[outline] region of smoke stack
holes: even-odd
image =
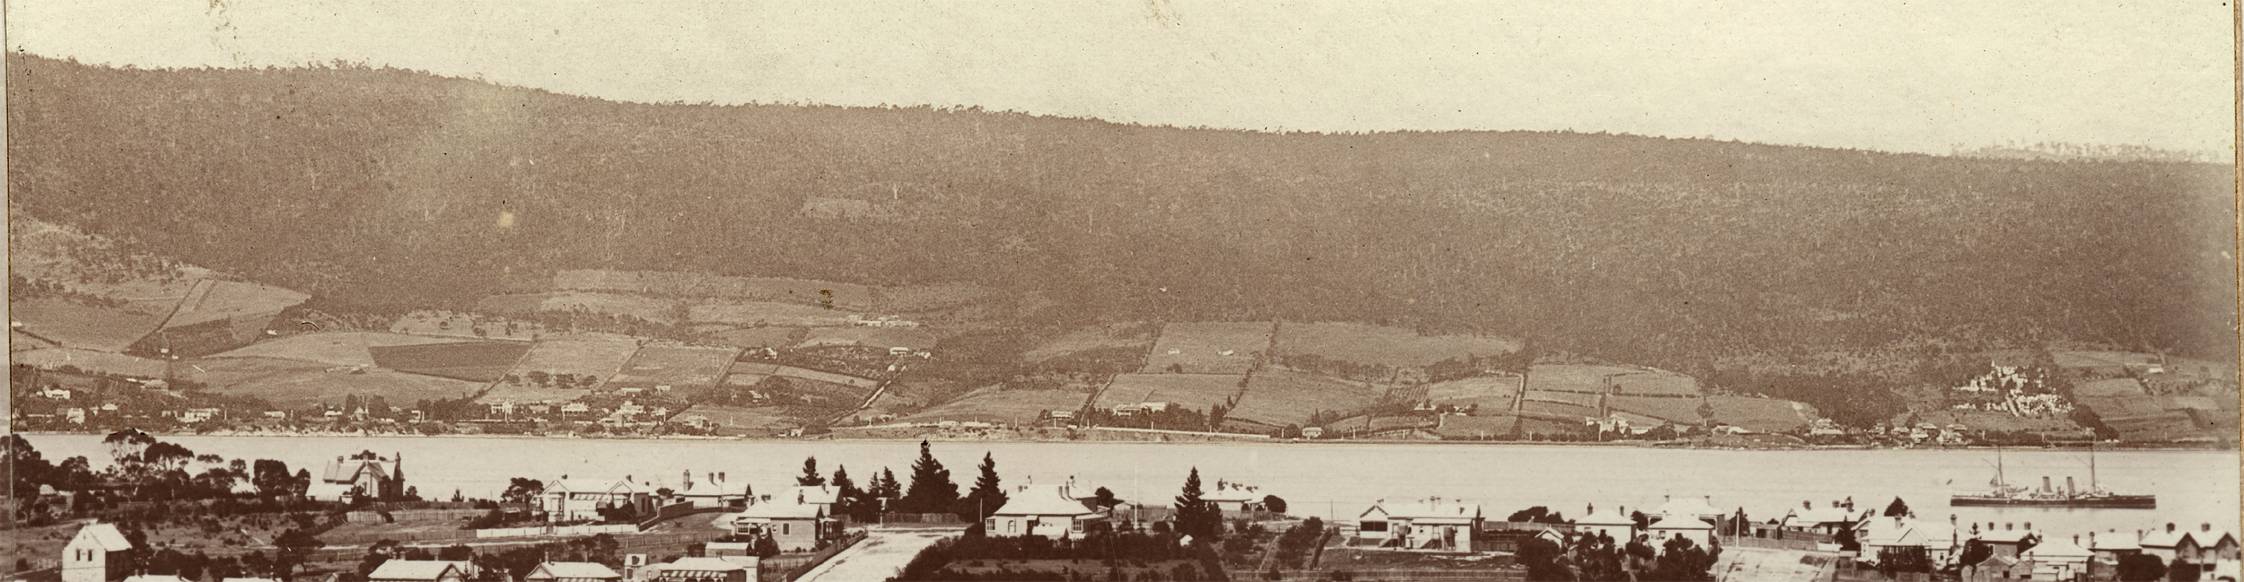
[[[2066,479],[2066,492],[2071,495],[2076,493],[2074,478],[2075,477],[2069,476]]]
[[[2051,478],[2046,475],[2042,477],[2042,491],[2047,492],[2052,491]]]

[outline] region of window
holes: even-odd
[[[1008,520],[1007,533],[1017,533],[1019,528],[1020,523],[1019,520]]]
[[[1384,521],[1362,521],[1359,526],[1359,531],[1370,532],[1384,532],[1388,530],[1388,524]]]
[[[782,523],[782,535],[791,535],[791,524],[786,523]]]

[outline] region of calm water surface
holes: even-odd
[[[2062,535],[2112,529],[2128,530],[2207,522],[2235,529],[2239,513],[2238,453],[2227,451],[2104,451],[2095,456],[2098,480],[2115,491],[2156,493],[2160,507],[2151,510],[1948,507],[1951,491],[1984,489],[1994,473],[1992,450],[1818,450],[1744,451],[1565,446],[1526,446],[981,442],[935,442],[934,452],[966,489],[984,452],[992,454],[1006,483],[1058,483],[1073,475],[1080,483],[1107,486],[1125,499],[1167,503],[1194,466],[1211,486],[1218,479],[1250,483],[1290,501],[1296,514],[1351,517],[1375,500],[1437,496],[1480,501],[1497,520],[1517,509],[1542,504],[1575,516],[1588,504],[1655,507],[1668,496],[1711,496],[1715,507],[1744,510],[1756,520],[1777,517],[1806,499],[1822,503],[1851,496],[1859,505],[1883,506],[1898,495],[1922,517],[1958,516],[1963,522],[2017,522]],[[510,477],[624,477],[675,484],[683,471],[727,473],[729,480],[767,490],[792,484],[806,456],[816,456],[824,473],[844,465],[860,485],[882,466],[907,479],[916,441],[748,441],[341,437],[166,436],[195,451],[233,458],[271,458],[318,472],[318,462],[364,449],[404,455],[408,482],[427,497],[447,497],[456,489],[471,497],[494,497]],[[2023,484],[2049,474],[2060,487],[2068,474],[2086,486],[2089,460],[2085,451],[2010,450],[2002,454],[2011,482]],[[109,454],[97,435],[26,435],[51,461],[82,454],[102,466]]]

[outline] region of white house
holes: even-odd
[[[1853,511],[1836,503],[1826,507],[1814,507],[1808,503],[1803,503],[1803,507],[1789,511],[1780,523],[1779,528],[1786,531],[1835,535],[1840,531],[1851,529],[1860,523],[1863,517],[1855,515]]]
[[[1204,493],[1202,499],[1215,505],[1227,515],[1251,512],[1261,510],[1266,494],[1260,492],[1258,487],[1237,483],[1218,480],[1213,489]]]
[[[1656,547],[1668,540],[1679,537],[1688,539],[1702,548],[1709,546],[1715,529],[1711,523],[1692,517],[1666,516],[1651,524],[1646,530],[1652,544]]]
[[[473,563],[461,561],[389,559],[385,561],[365,577],[368,582],[463,582],[475,576]]]
[[[1022,485],[1008,495],[1008,500],[994,511],[984,524],[985,532],[992,536],[1042,536],[1055,539],[1065,537],[1081,538],[1089,524],[1105,522],[1108,518],[1107,512],[1093,507],[1088,498],[1076,496],[1071,484],[1045,486]]]
[[[82,527],[64,547],[60,565],[62,582],[105,582],[112,579],[112,575],[121,574],[127,565],[132,544],[113,524],[95,522]]]
[[[1474,534],[1479,530],[1484,520],[1482,509],[1478,504],[1436,497],[1409,503],[1391,503],[1381,500],[1359,514],[1357,536],[1359,542],[1368,541],[1381,546],[1396,545],[1408,549],[1433,549],[1453,551],[1472,551]]]
[[[603,564],[595,562],[542,562],[522,578],[522,582],[619,582],[623,576]]]
[[[1948,524],[1899,516],[1887,518],[1874,518],[1865,522],[1858,537],[1862,547],[1861,555],[1871,559],[1888,549],[1922,548],[1934,563],[1944,563],[1962,546],[1962,540],[1954,527]]]
[[[1593,505],[1585,508],[1585,515],[1574,521],[1575,531],[1590,535],[1602,534],[1621,544],[1633,539],[1636,533],[1634,520],[1620,507],[1600,512]]]
[[[2035,580],[2072,580],[2087,574],[2093,552],[2078,545],[2076,541],[2051,538],[2023,552],[2021,561],[2032,564],[2032,575]]]
[[[538,497],[538,510],[544,512],[548,521],[558,522],[595,521],[603,519],[599,510],[620,507],[645,508],[650,495],[640,490],[627,480],[614,480],[573,479],[565,477],[546,482],[543,493]]]
[[[2164,530],[2154,531],[2143,535],[2138,541],[2143,553],[2156,556],[2171,567],[2177,557],[2192,561],[2198,555],[2201,546],[2192,537],[2189,531],[2176,529],[2175,524],[2167,523]]]
[[[746,537],[769,537],[784,551],[808,551],[816,548],[825,540],[840,536],[842,523],[829,512],[830,504],[812,503],[813,499],[803,496],[792,496],[776,500],[762,499],[736,514],[731,521],[735,534]]]

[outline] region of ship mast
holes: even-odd
[[[2004,474],[2002,453],[1999,445],[1996,449],[1998,463],[1997,464],[1997,488],[2001,491],[2007,491],[2008,487],[2007,481]]]

